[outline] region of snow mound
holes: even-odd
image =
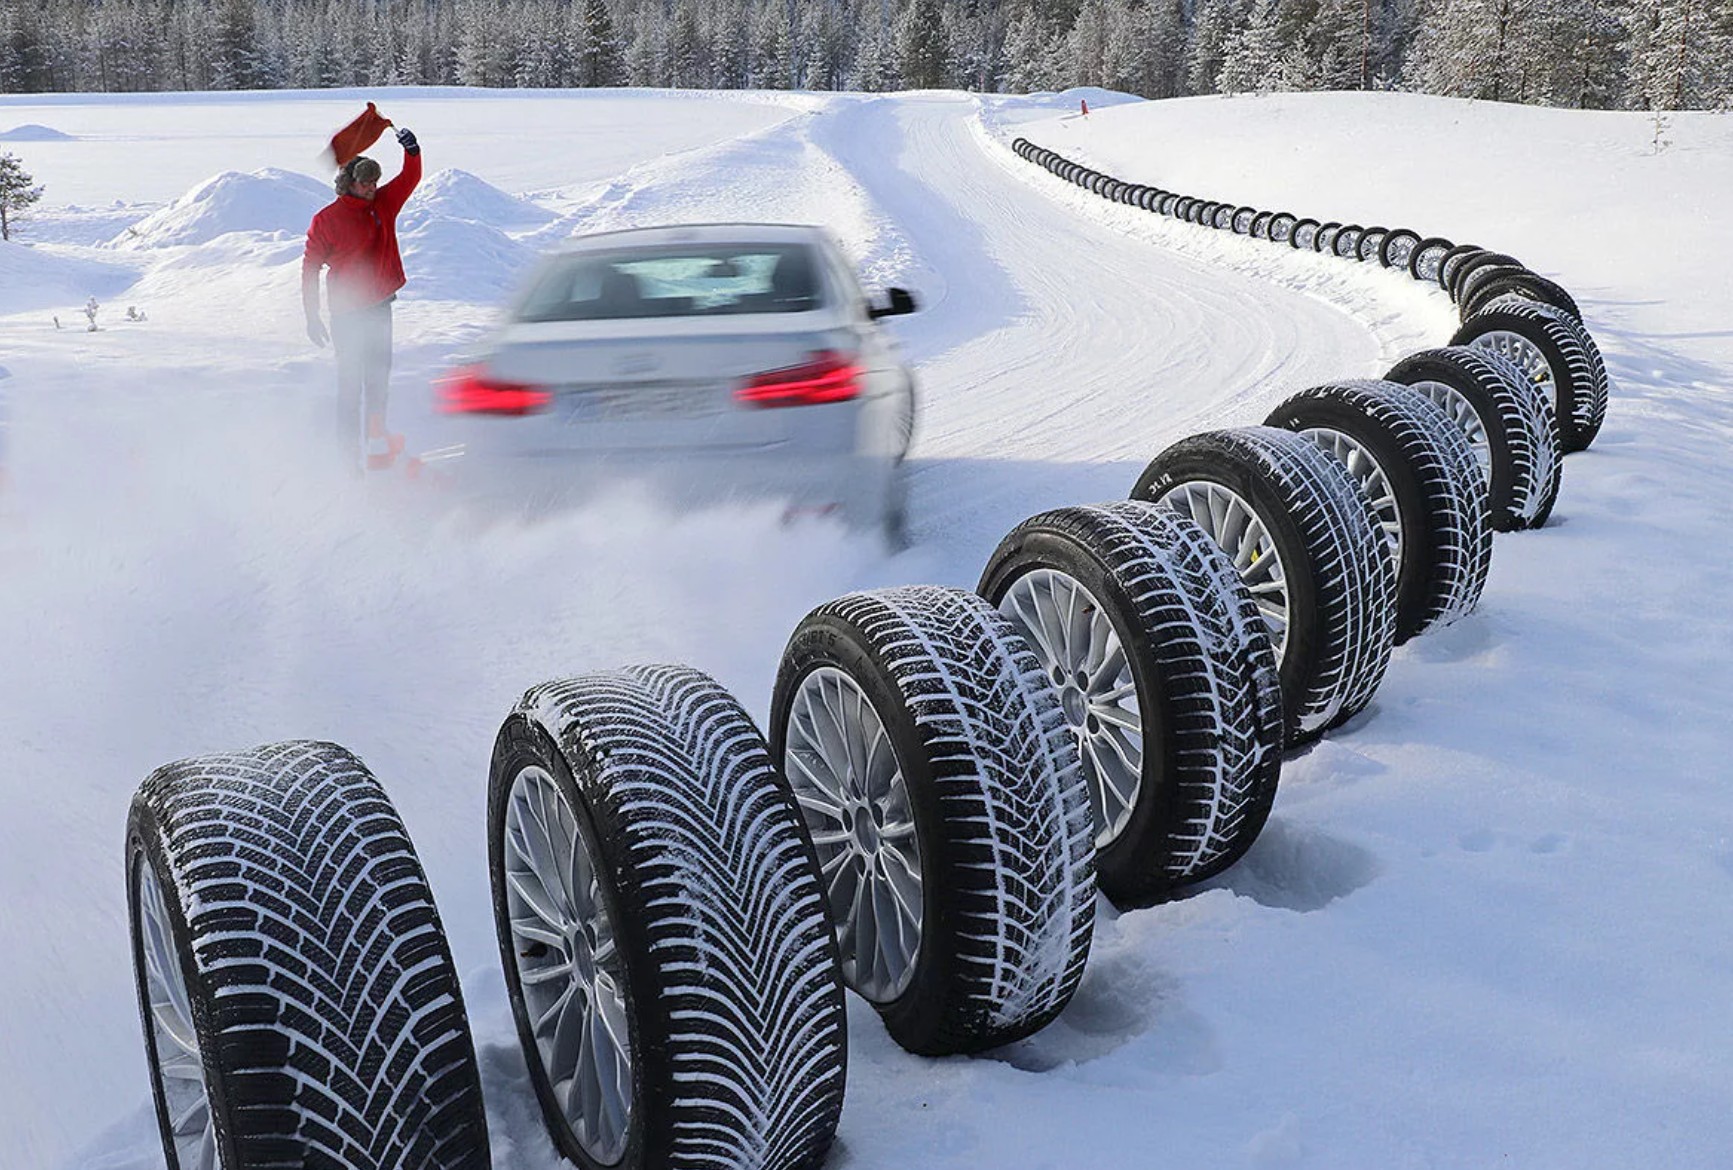
[[[411,227],[435,217],[468,220],[503,229],[538,227],[554,219],[555,213],[527,200],[509,194],[469,172],[457,169],[445,169],[434,174],[418,187],[399,222],[405,227]]]
[[[138,275],[132,270],[118,265],[51,254],[16,242],[0,242],[0,313],[8,314],[53,307],[76,307],[92,295],[101,300],[113,296],[133,284]]]
[[[306,176],[276,168],[265,168],[248,173],[227,171],[211,177],[131,227],[112,241],[118,247],[145,248],[203,244],[227,233],[239,231],[286,231],[304,232],[313,215],[333,197],[330,187]]]
[[[488,225],[465,219],[430,216],[399,231],[399,240],[409,284],[403,295],[408,299],[449,300],[487,303],[497,301],[512,288],[537,253]]]
[[[67,134],[54,128],[37,124],[24,124],[4,132],[0,132],[0,141],[68,141],[75,140],[75,136]]]

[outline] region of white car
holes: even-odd
[[[834,239],[818,227],[735,223],[648,228],[579,237],[541,260],[471,361],[437,384],[439,409],[463,417],[466,473],[500,477],[537,500],[566,500],[624,480],[641,481],[678,507],[735,498],[785,500],[791,512],[831,515],[900,540],[904,518],[903,462],[913,429],[914,382],[878,319],[914,311],[913,297],[901,288],[869,301]]]

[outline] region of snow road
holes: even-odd
[[[1373,94],[1118,104],[1092,91],[1090,120],[1064,119],[1076,95],[1015,99],[387,91],[383,94],[0,97],[0,125],[41,123],[70,138],[28,144],[26,160],[50,189],[34,249],[0,245],[0,363],[13,369],[11,487],[0,498],[0,797],[0,1167],[158,1167],[127,954],[120,843],[128,797],[151,767],[182,756],[291,737],[332,738],[356,750],[385,782],[414,833],[454,946],[483,1060],[496,1166],[557,1166],[538,1125],[498,975],[481,831],[487,754],[500,716],[531,682],[635,660],[683,660],[714,673],[761,719],[782,642],[806,609],[849,588],[922,581],[969,586],[1003,531],[1040,508],[1123,495],[1150,454],[1200,427],[1253,422],[1295,388],[1360,375],[1448,336],[1454,315],[1440,296],[1392,274],[1245,242],[1108,204],[1019,162],[1004,146],[1015,132],[1132,177],[1318,214],[1331,209],[1475,237],[1529,258],[1581,294],[1618,385],[1597,447],[1570,460],[1553,525],[1499,541],[1482,611],[1401,650],[1371,711],[1286,767],[1272,823],[1248,858],[1210,889],[1166,907],[1102,917],[1084,988],[1055,1027],[989,1059],[925,1061],[902,1054],[857,1001],[837,1167],[1309,1166],[1338,1168],[1714,1166],[1732,1161],[1733,815],[1725,798],[1733,623],[1725,614],[1733,353],[1723,330],[1733,242],[1710,230],[1649,249],[1630,225],[1672,223],[1668,208],[1711,207],[1733,181],[1726,119],[1679,115],[1672,154],[1645,160],[1643,120]],[[874,284],[912,287],[926,308],[896,325],[921,375],[912,550],[896,557],[818,523],[785,530],[771,508],[670,518],[627,496],[538,526],[480,523],[398,483],[357,494],[317,457],[329,369],[300,337],[295,263],[301,223],[261,231],[252,205],[204,215],[197,244],[109,244],[173,198],[226,169],[275,165],[367,96],[418,130],[431,167],[472,171],[425,191],[399,323],[398,418],[424,424],[413,390],[472,337],[490,302],[462,291],[509,282],[515,263],[565,233],[659,221],[768,218],[830,223]],[[1512,187],[1568,202],[1569,176],[1599,176],[1567,225],[1509,198]],[[509,194],[545,211],[506,231],[478,214]],[[70,327],[89,292],[112,300],[97,334]],[[539,129],[531,148],[499,154],[500,119]],[[1376,175],[1355,169],[1369,127],[1386,146]],[[1481,168],[1429,166],[1431,144]],[[132,298],[150,310],[147,325],[115,319]]]

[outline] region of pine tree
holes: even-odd
[[[21,160],[9,152],[0,154],[0,241],[11,241],[18,219],[28,208],[39,200],[44,192],[44,187],[35,183],[32,175],[24,170]]]
[[[948,37],[939,0],[911,0],[897,20],[895,38],[898,66],[903,84],[914,89],[939,88],[949,84],[951,68]]]

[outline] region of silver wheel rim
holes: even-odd
[[[883,721],[855,680],[843,671],[824,665],[805,676],[795,693],[788,718],[785,771],[813,838],[837,932],[844,982],[872,1003],[890,1003],[902,995],[912,981],[920,951],[924,913],[923,871],[914,816],[906,782]]]
[[[218,1162],[214,1125],[190,1000],[162,889],[148,860],[141,853],[135,860],[138,923],[153,1036],[152,1072],[161,1090],[179,1170],[217,1170]]]
[[[1351,435],[1329,428],[1311,428],[1299,432],[1302,436],[1311,440],[1346,466],[1349,472],[1372,507],[1380,527],[1388,539],[1392,561],[1400,574],[1404,544],[1404,534],[1400,510],[1390,479],[1371,451]]]
[[[1484,486],[1491,487],[1493,461],[1489,437],[1481,418],[1466,396],[1452,386],[1437,381],[1421,381],[1411,386],[1442,409],[1468,440],[1480,469]]]
[[[632,1112],[632,1065],[623,958],[603,895],[589,837],[551,773],[533,765],[520,771],[511,785],[505,816],[505,881],[514,960],[539,1062],[570,1129],[588,1156],[603,1164],[615,1162],[625,1153]]]
[[[1260,517],[1242,497],[1222,485],[1207,481],[1192,481],[1173,488],[1163,496],[1161,502],[1195,521],[1228,553],[1270,630],[1278,663],[1284,660],[1290,621],[1290,602],[1285,569],[1274,541]]]
[[[1549,403],[1556,402],[1556,382],[1551,365],[1543,351],[1529,339],[1515,332],[1504,330],[1493,330],[1479,336],[1469,342],[1472,346],[1498,354],[1517,366],[1528,383],[1544,393]]]
[[[1139,700],[1129,660],[1105,609],[1080,582],[1054,569],[1036,569],[1016,579],[999,605],[999,610],[1024,628],[1053,686],[1059,691],[1061,707],[1075,737],[1090,784],[1098,849],[1107,847],[1121,836],[1137,807],[1143,776],[1144,747]]]

